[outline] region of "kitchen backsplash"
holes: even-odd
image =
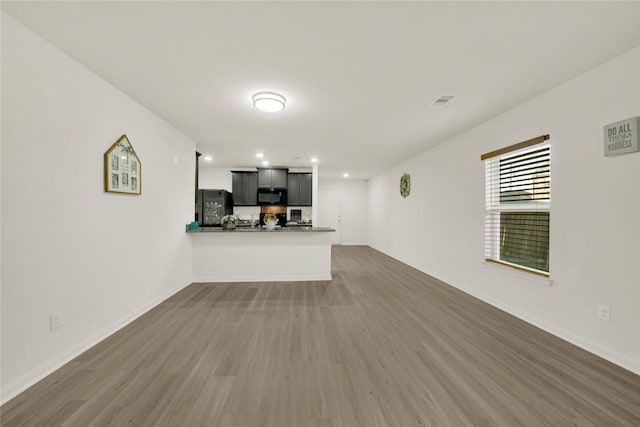
[[[306,222],[311,221],[312,213],[312,208],[308,206],[302,207],[288,206],[287,209],[287,219],[290,220],[291,218],[291,209],[294,209],[301,210],[301,219]]]
[[[260,206],[237,206],[239,207],[234,207],[233,211],[234,215],[237,215],[240,219],[249,220],[254,219],[258,219],[260,215]],[[291,216],[291,209],[296,209],[301,210],[301,217],[303,221],[310,221],[312,214],[312,208],[308,206],[303,207],[287,206],[287,219],[290,220]]]
[[[241,219],[251,220],[252,219],[259,219],[260,210],[260,206],[237,206],[239,207],[234,207],[233,211],[234,215],[236,215]]]

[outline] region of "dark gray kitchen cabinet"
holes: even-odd
[[[232,171],[232,190],[234,206],[254,206],[258,205],[257,200],[258,176],[257,172]]]
[[[258,188],[271,188],[271,181],[272,183],[271,174],[271,169],[258,169],[257,175],[258,177]]]
[[[305,173],[300,175],[300,206],[312,206],[312,173]]]
[[[288,173],[288,206],[312,206],[312,173]]]
[[[257,174],[258,178],[258,188],[270,188],[287,189],[287,174],[288,170],[284,168],[259,168]]]
[[[287,201],[288,206],[300,206],[300,183],[299,174],[295,173],[289,173],[288,176]]]
[[[286,169],[273,169],[272,172],[272,180],[273,188],[287,188],[287,174],[288,170]]]

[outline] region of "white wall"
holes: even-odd
[[[626,54],[596,68],[420,155],[370,180],[369,199],[369,232],[371,246],[445,281],[622,366],[640,374],[640,153],[608,158],[603,156],[603,125],[640,115],[640,47]],[[547,133],[552,137],[552,189],[550,262],[552,285],[506,268],[488,266],[483,260],[484,174],[480,154]],[[406,171],[412,176],[412,195],[404,200],[398,193],[399,178]],[[611,324],[596,318],[597,304],[611,305]]]
[[[367,182],[360,180],[345,179],[341,180],[324,180],[319,178],[319,191],[328,190],[337,190],[341,192],[341,240],[343,245],[367,245],[369,240],[367,227],[368,221],[368,186]]]
[[[207,165],[205,161],[200,156],[199,169],[199,188],[204,189],[223,189],[232,192],[232,174],[228,168],[218,168]]]
[[[191,279],[191,245],[183,227],[192,217],[193,207],[195,142],[2,13],[2,315],[2,402],[6,400],[189,283]],[[142,162],[142,196],[108,194],[103,192],[103,154],[123,133],[127,134]],[[63,327],[49,332],[49,317],[51,312],[61,312]]]

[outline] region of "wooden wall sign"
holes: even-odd
[[[636,152],[640,151],[639,137],[638,132],[640,128],[640,117],[634,117],[629,119],[610,124],[604,127],[604,153],[606,157]]]
[[[122,135],[104,154],[105,188],[105,192],[141,195],[142,177],[142,165],[134,149],[126,135]]]
[[[411,179],[409,174],[408,173],[404,173],[401,178],[400,181],[400,194],[405,198],[409,196],[410,195],[411,185]]]

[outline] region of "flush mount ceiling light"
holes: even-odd
[[[262,165],[265,166],[269,165],[269,162],[265,160],[266,161],[262,161]]]
[[[348,178],[349,177],[349,173],[344,173],[343,176],[344,178]]]
[[[286,100],[282,95],[272,92],[259,92],[254,94],[252,98],[255,108],[261,111],[268,112],[277,112],[281,111],[285,108]]]
[[[213,158],[211,157],[213,156],[207,155],[205,157],[204,155],[204,160],[207,161],[212,161]]]
[[[257,154],[256,152],[256,157],[259,158],[263,158],[264,156],[264,154],[260,152],[258,152]]]

